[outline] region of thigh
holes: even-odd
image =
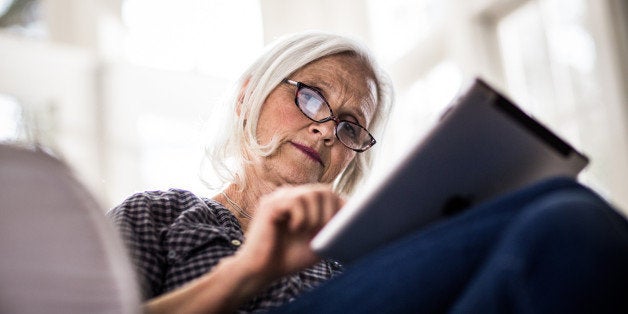
[[[585,189],[569,179],[552,179],[503,196],[475,207],[457,216],[434,225],[387,246],[348,266],[345,273],[302,297],[280,310],[293,313],[366,313],[437,312],[446,311],[455,301],[472,279],[477,271],[485,261],[505,230],[526,205],[540,198],[559,191]]]

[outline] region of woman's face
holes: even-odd
[[[275,184],[331,183],[357,154],[343,145],[336,137],[334,131],[335,123],[331,121],[320,123],[315,122],[306,117],[295,104],[296,86],[282,83],[273,90],[264,102],[258,122],[257,137],[261,144],[269,143],[273,136],[278,135],[281,139],[281,145],[271,156],[260,158],[253,166],[257,178],[269,180]],[[319,59],[305,66],[289,77],[290,80],[301,82],[318,89],[330,105],[334,113],[339,119],[354,122],[368,128],[375,103],[375,91],[372,76],[357,57],[347,54],[338,54]]]

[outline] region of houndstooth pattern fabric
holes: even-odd
[[[198,197],[189,191],[174,189],[166,191],[152,191],[135,194],[107,213],[118,229],[128,249],[139,279],[144,299],[149,299],[174,289],[208,272],[223,258],[234,254],[245,239],[240,225],[234,215],[222,205],[214,200]],[[293,275],[282,278],[240,308],[240,312],[250,312],[263,311],[283,304],[341,272],[341,265],[332,261],[322,261],[317,265]]]

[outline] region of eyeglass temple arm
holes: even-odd
[[[282,81],[291,85],[298,86],[298,82],[291,80],[286,78],[287,79],[285,79]]]

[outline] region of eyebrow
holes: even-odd
[[[317,85],[321,85],[327,89],[334,89],[334,86],[325,81],[321,80],[321,82],[320,80],[318,84],[317,82]]]

